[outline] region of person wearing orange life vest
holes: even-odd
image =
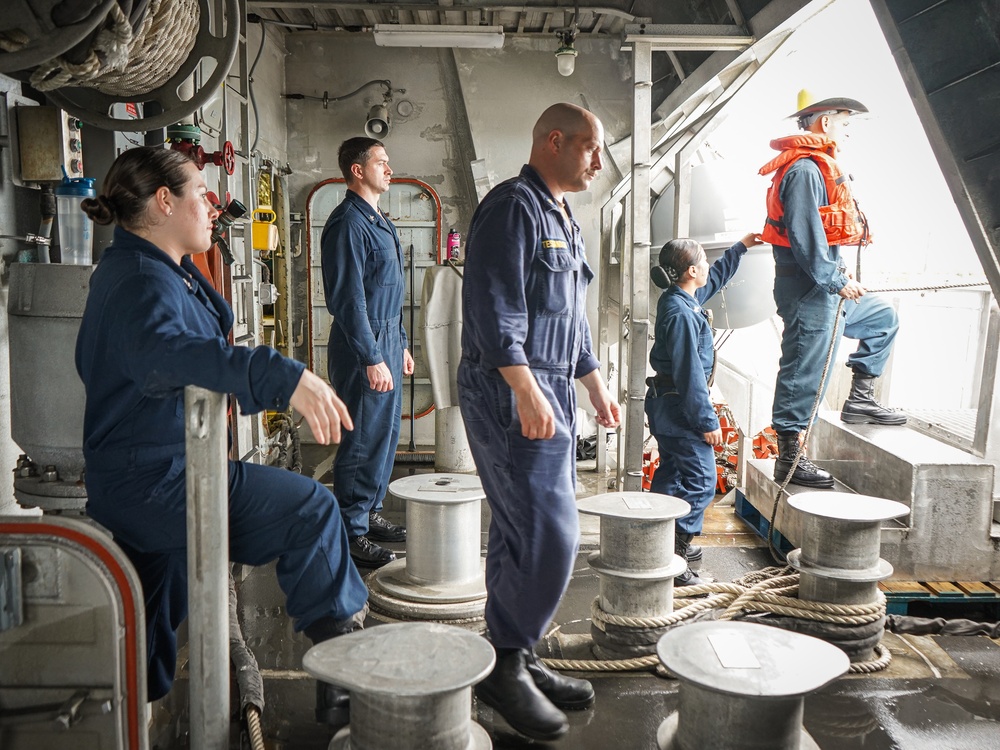
[[[874,381],[882,374],[898,329],[898,318],[889,303],[867,292],[847,271],[839,247],[867,240],[867,222],[858,210],[850,189],[850,177],[842,173],[836,161],[837,152],[845,146],[850,117],[869,111],[861,102],[846,98],[830,98],[808,105],[792,115],[805,133],[772,140],[770,146],[781,153],[760,169],[760,175],[774,174],[767,196],[767,221],[761,236],[772,245],[775,264],[774,300],[784,325],[772,413],[772,425],[778,436],[779,453],[773,478],[780,482],[787,477],[799,449],[799,435],[806,429],[820,383],[830,338],[835,326],[847,337],[860,341],[857,351],[849,356],[847,364],[853,371],[852,391],[842,407],[841,418],[844,422],[895,425],[906,424],[906,415],[881,405],[874,397]],[[834,477],[802,456],[790,482],[813,488],[832,488]],[[835,320],[839,297],[847,300],[840,320]]]

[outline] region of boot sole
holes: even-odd
[[[541,741],[551,741],[559,738],[565,735],[569,729],[568,723],[553,732],[545,733],[535,730],[528,729],[517,725],[509,720],[503,713],[498,703],[493,701],[488,695],[475,691],[475,695],[478,701],[493,709],[496,713],[504,719],[510,727],[519,733],[529,738]]]
[[[401,533],[391,533],[373,532],[371,528],[365,534],[370,540],[380,542],[406,542],[406,535],[405,531]]]
[[[794,478],[789,483],[799,486],[816,489],[830,489],[834,488],[835,484],[834,480],[813,482],[796,481]],[[783,481],[782,479],[777,481]]]
[[[373,560],[355,557],[353,554],[351,558],[357,567],[372,568],[379,568],[383,567],[396,559],[395,557],[382,560]]]
[[[577,711],[586,710],[595,704],[595,696],[591,696],[590,698],[584,701],[571,702],[559,701],[561,702],[553,701],[550,697],[550,701],[558,708],[562,710]]]
[[[848,424],[874,424],[892,426],[901,426],[906,424],[908,420],[905,416],[897,417],[893,419],[880,419],[873,417],[861,415],[854,415],[841,413],[840,420]]]
[[[834,487],[835,483],[833,479],[828,481],[810,482],[796,481],[794,478],[788,483],[809,488],[818,489],[829,489]],[[774,476],[774,481],[779,484],[785,481],[787,475],[782,477]]]

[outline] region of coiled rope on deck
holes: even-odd
[[[41,92],[70,86],[92,88],[111,96],[131,96],[149,93],[165,83],[176,73],[194,48],[200,24],[201,8],[198,0],[150,0],[149,7],[138,28],[133,30],[128,19],[118,5],[113,6],[82,63],[73,63],[61,55],[38,66],[30,76],[31,84]]]
[[[793,596],[798,590],[799,574],[786,567],[755,571],[731,583],[709,583],[675,589],[675,598],[707,597],[695,600],[664,617],[648,618],[624,617],[606,612],[600,606],[598,597],[593,601],[591,609],[593,626],[603,631],[608,624],[623,628],[650,630],[672,627],[703,613],[722,609],[716,620],[733,620],[753,614],[774,614],[808,621],[845,626],[861,626],[876,623],[886,616],[886,600],[880,591],[877,603],[848,605],[806,601]],[[626,659],[544,659],[545,664],[554,669],[570,671],[633,671],[662,667],[655,653]],[[869,661],[852,663],[849,670],[853,673],[869,673],[885,669],[891,661],[891,653],[880,644],[876,644],[877,658]],[[761,624],[768,624],[766,619],[760,619]]]

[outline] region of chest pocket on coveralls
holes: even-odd
[[[537,301],[537,311],[540,316],[568,316],[573,314],[576,297],[577,272],[580,268],[580,264],[569,249],[561,248],[543,248],[536,254],[536,271],[539,277]]]
[[[382,247],[376,247],[372,253],[372,259],[374,264],[376,281],[380,287],[391,287],[400,283],[400,276],[397,272],[398,265],[397,258],[394,252],[390,252]]]

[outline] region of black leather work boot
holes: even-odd
[[[348,690],[317,680],[315,717],[317,722],[324,724],[335,730],[347,725],[350,719],[350,696]],[[323,617],[305,628],[304,632],[314,645],[361,628],[369,609],[367,602],[362,610],[347,618],[337,619],[330,617]]]
[[[803,455],[799,460],[790,482],[804,487],[828,489],[834,487],[834,480],[831,474],[815,465]],[[799,448],[798,435],[794,434],[783,435],[779,432],[777,438],[779,454],[775,464],[774,475],[774,480],[779,483],[784,481],[788,474]]]
[[[875,399],[874,392],[875,377],[854,370],[850,394],[844,404],[840,415],[843,422],[850,424],[906,425],[907,417],[897,410],[883,406]]]
[[[321,681],[317,681],[315,717],[317,722],[325,725],[336,731],[350,723],[350,696],[348,690]]]
[[[675,533],[675,554],[689,562],[688,553],[693,534]],[[678,587],[700,585],[704,583],[692,569],[689,564],[685,571],[678,576],[674,578],[674,585]]]
[[[692,563],[700,563],[703,558],[703,547],[689,543],[686,550],[685,557],[690,567]],[[700,567],[697,564],[694,568]],[[676,545],[676,537],[675,539],[675,547]]]
[[[367,536],[363,535],[349,539],[349,549],[350,555],[356,565],[371,568],[381,567],[395,560],[396,556],[393,551],[374,543]]]
[[[556,740],[567,732],[569,725],[566,717],[539,689],[527,668],[528,650],[498,648],[496,666],[491,673],[474,688],[478,699],[501,715],[513,729],[530,738],[542,741]]]
[[[370,540],[385,542],[401,542],[406,540],[406,528],[401,525],[393,524],[376,511],[369,512],[369,528],[366,535]]]
[[[594,704],[595,694],[592,684],[586,680],[566,676],[552,670],[532,651],[528,651],[526,655],[526,669],[539,689],[558,709],[577,710],[585,709]]]

